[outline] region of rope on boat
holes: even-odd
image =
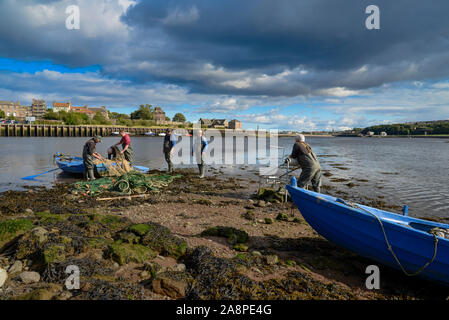
[[[380,225],[387,245],[388,250],[390,251],[393,257],[405,275],[410,276],[417,276],[427,268],[435,259],[437,254],[438,240],[437,235],[431,232],[434,238],[434,252],[432,258],[423,266],[415,272],[411,273],[407,272],[396,255],[393,249],[388,240],[385,229],[381,220],[377,215],[372,212],[353,203],[349,203],[341,199],[337,199],[337,201],[354,208],[360,209],[368,213],[376,218]]]

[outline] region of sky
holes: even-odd
[[[246,129],[260,128],[299,131],[340,130],[386,123],[449,119],[449,1],[387,0],[151,0],[143,1],[113,0],[1,0],[0,5],[0,100],[19,100],[23,104],[30,104],[33,98],[45,99],[50,107],[53,101],[71,101],[73,105],[105,106],[112,111],[130,113],[142,104],[161,106],[170,118],[179,111],[190,121],[206,118],[240,119]],[[365,11],[369,5],[377,5],[380,13],[380,29],[367,30],[365,22],[369,15]],[[67,6],[78,5],[80,12],[80,29],[66,29]]]

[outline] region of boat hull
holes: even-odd
[[[337,198],[302,189],[288,184],[287,189],[296,205],[304,218],[316,232],[328,240],[347,249],[380,263],[400,270],[400,267],[388,249],[381,225],[375,216],[381,220],[388,240],[391,246],[403,267],[409,273],[414,273],[432,259],[435,249],[435,237],[427,231],[435,227],[449,229],[449,225],[413,218],[361,205],[356,205],[360,208],[354,208],[346,204],[337,202]],[[437,254],[433,262],[419,274],[419,276],[449,286],[449,240],[438,236]]]

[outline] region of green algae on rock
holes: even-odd
[[[277,278],[264,281],[256,281],[239,272],[239,266],[245,260],[239,259],[232,259],[218,258],[213,255],[210,249],[203,247],[198,247],[190,253],[186,255],[185,260],[188,272],[193,276],[193,281],[186,294],[186,299],[227,299],[231,300],[242,299],[337,299],[350,299],[354,298],[354,294],[349,290],[344,289],[339,286],[335,286],[331,288],[303,273],[295,271],[289,272],[282,278]],[[250,259],[261,259],[258,257],[252,257],[248,254],[238,254],[246,257],[251,264],[257,263]]]
[[[257,194],[256,193],[256,198],[260,200],[263,200],[267,202],[276,203],[282,203],[285,195],[282,193],[281,188],[277,189],[278,190],[267,188],[261,188]]]
[[[184,254],[187,247],[187,243],[182,239],[171,234],[171,231],[167,228],[158,224],[152,222],[145,224],[138,224],[130,226],[127,230],[135,234],[140,237],[140,243],[143,245],[148,247],[162,255],[166,256],[170,256],[174,258],[178,258]]]
[[[156,257],[157,255],[153,250],[145,246],[138,244],[123,243],[123,242],[119,240],[110,245],[108,255],[115,261],[121,265],[124,265],[130,262],[142,263],[145,261],[150,260]]]
[[[0,249],[7,243],[12,240],[16,237],[24,233],[33,228],[33,222],[27,219],[9,219],[11,220],[0,221]]]
[[[139,236],[143,236],[148,232],[151,230],[151,226],[148,224],[136,224],[129,227],[129,231],[134,233]]]
[[[43,255],[44,261],[47,264],[65,261],[66,257],[65,252],[65,246],[61,245],[51,245],[43,251]]]
[[[205,230],[200,234],[203,236],[210,236],[223,237],[227,238],[228,242],[231,244],[241,243],[245,243],[247,242],[249,238],[248,234],[244,231],[231,227],[220,226],[216,226]]]
[[[276,220],[283,221],[289,221],[289,218],[287,214],[285,213],[279,213],[276,218]]]
[[[248,246],[242,243],[239,243],[235,244],[233,248],[234,248],[234,250],[242,252],[247,252],[249,248]]]
[[[12,300],[50,300],[55,297],[58,293],[62,291],[62,286],[58,284],[54,284],[50,283],[51,284],[47,284],[44,288],[39,288],[32,291],[12,298]]]

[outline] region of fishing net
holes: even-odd
[[[117,177],[105,177],[91,181],[76,182],[73,186],[75,191],[89,195],[96,195],[105,192],[114,192],[127,195],[136,194],[143,194],[152,191],[159,191],[159,189],[166,187],[175,179],[181,177],[180,175],[148,175],[134,171],[132,171]]]
[[[103,164],[106,168],[107,170],[103,172],[99,171],[97,172],[103,176],[120,176],[129,172],[133,171],[133,169],[130,165],[129,162],[124,159],[120,158],[117,158],[113,160],[110,160],[102,158],[103,159],[96,159],[94,160],[94,164],[98,166],[99,165]]]

